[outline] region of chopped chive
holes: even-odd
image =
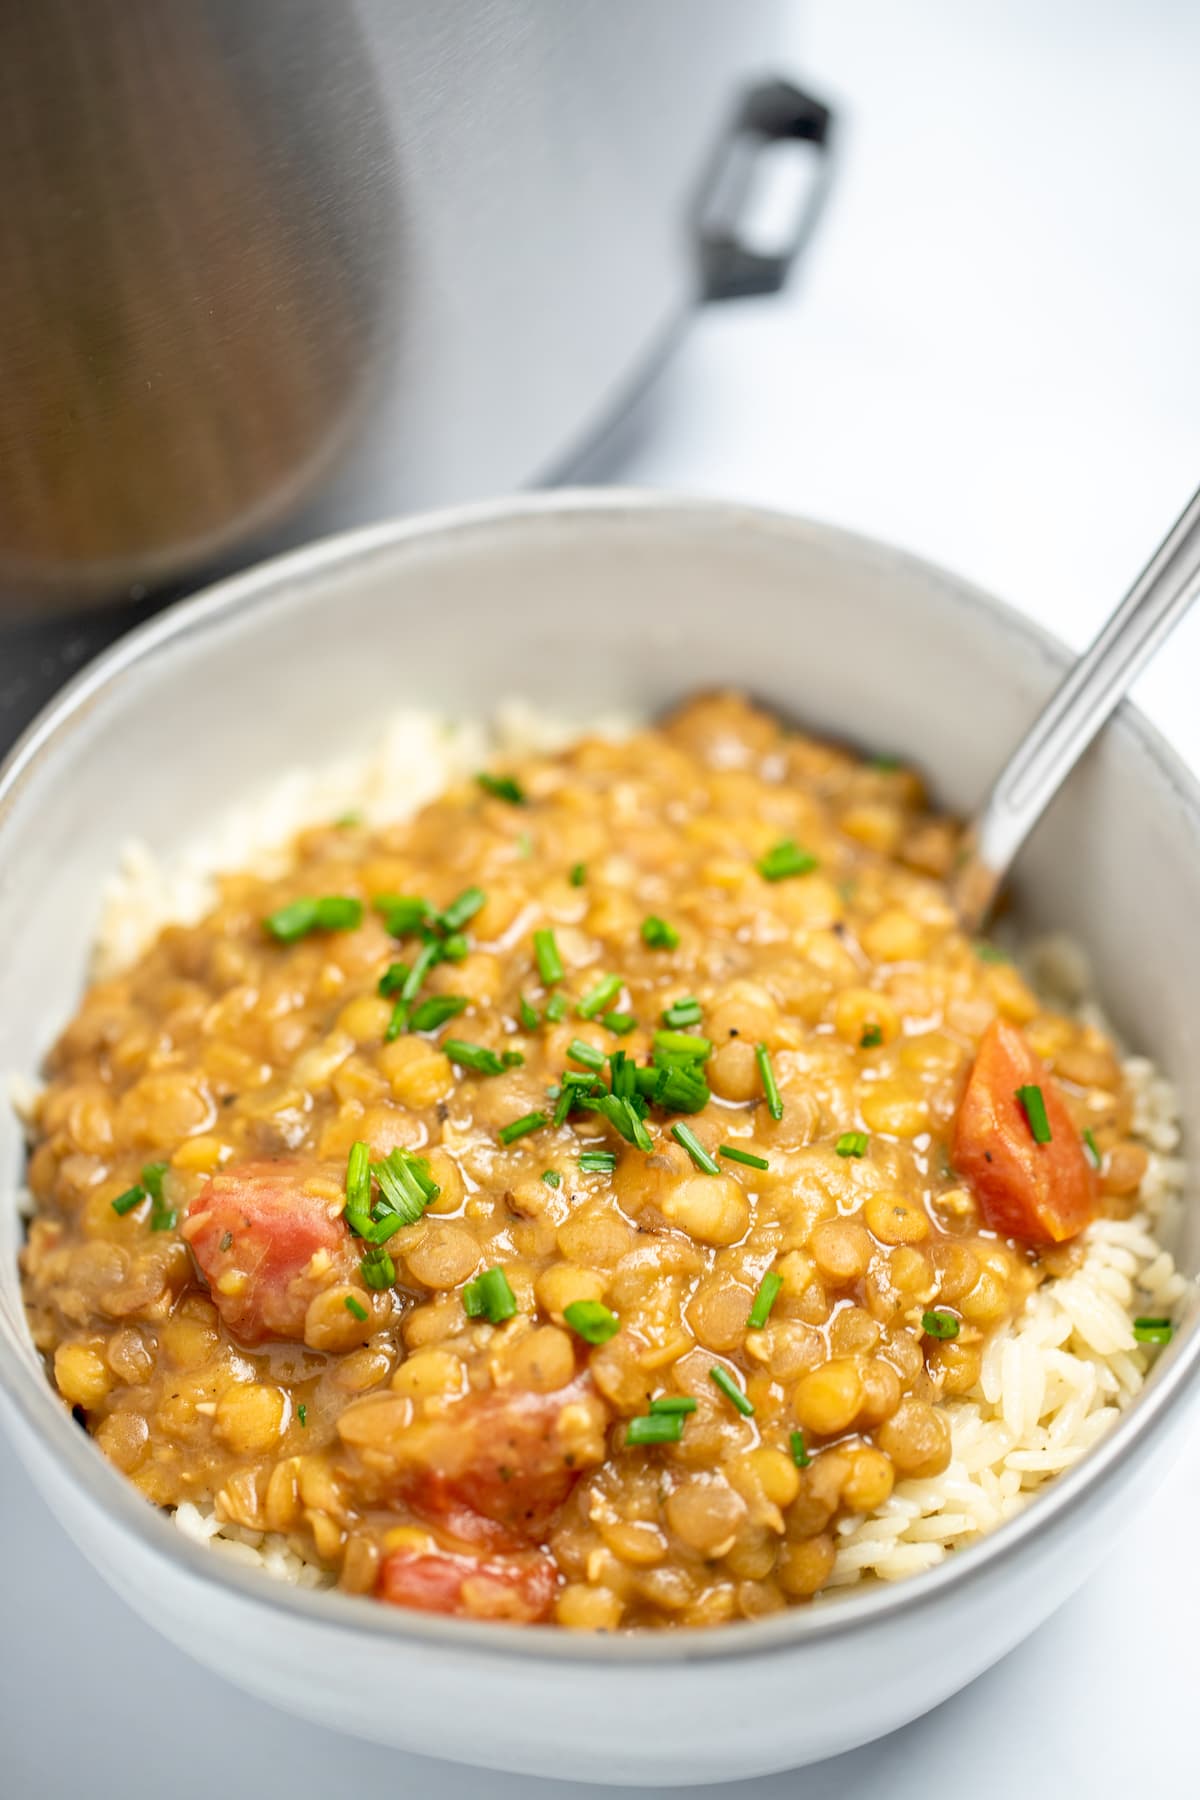
[[[690,1032],[675,1030],[658,1030],[654,1032],[653,1045],[656,1056],[661,1053],[668,1057],[676,1056],[704,1062],[712,1053],[713,1046],[710,1039]]]
[[[481,772],[476,775],[476,780],[481,789],[490,796],[507,802],[514,805],[524,805],[526,797],[519,783],[512,776],[498,776],[485,772]]]
[[[568,1009],[567,997],[559,993],[551,996],[548,1000],[545,1007],[545,1017],[548,1023],[557,1023],[562,1021]]]
[[[306,1404],[302,1402],[297,1406],[297,1416],[299,1424],[303,1429],[307,1424],[307,1408]]]
[[[864,1029],[860,1038],[860,1048],[872,1048],[880,1046],[883,1041],[882,1030],[878,1024],[870,1024]]]
[[[939,1340],[951,1340],[958,1336],[961,1328],[960,1321],[955,1315],[944,1309],[932,1309],[924,1312],[922,1316],[922,1326],[927,1335]]]
[[[387,1211],[375,1220],[368,1220],[364,1231],[359,1234],[368,1239],[372,1244],[379,1245],[385,1244],[397,1231],[404,1228],[408,1221],[399,1212]]]
[[[162,1209],[151,1212],[150,1229],[157,1232],[174,1229],[177,1222],[177,1212],[173,1209]]]
[[[630,1419],[627,1426],[625,1444],[631,1447],[677,1442],[681,1439],[686,1416],[680,1413],[660,1414],[644,1415]]]
[[[439,947],[440,955],[443,959],[457,963],[463,961],[469,953],[469,944],[464,934],[455,932],[444,937]]]
[[[775,1271],[768,1271],[763,1277],[757,1290],[747,1318],[747,1325],[750,1330],[760,1331],[765,1327],[774,1304],[782,1287],[782,1279]]]
[[[409,965],[402,961],[392,961],[377,982],[377,991],[382,996],[387,997],[401,989],[409,974]]]
[[[464,1311],[470,1318],[485,1317],[491,1324],[499,1324],[514,1316],[518,1310],[516,1300],[504,1270],[499,1266],[493,1266],[463,1288]]]
[[[390,1043],[396,1040],[408,1027],[410,1007],[407,1001],[401,998],[396,1001],[384,1033],[384,1041]]]
[[[119,1216],[125,1216],[148,1197],[145,1191],[140,1185],[136,1185],[126,1190],[111,1202],[112,1210]]]
[[[540,1022],[539,1014],[526,998],[522,995],[519,1000],[518,1013],[519,1022],[526,1031],[536,1030]]]
[[[365,1322],[368,1318],[368,1310],[353,1296],[346,1296],[344,1301],[345,1309],[361,1322]]]
[[[600,1050],[580,1039],[574,1039],[569,1046],[567,1053],[570,1058],[584,1067],[596,1071],[604,1070],[606,1063],[606,1058]]]
[[[1029,1084],[1015,1089],[1015,1096],[1024,1111],[1031,1133],[1036,1143],[1045,1144],[1051,1141],[1052,1135],[1042,1091],[1039,1085]]]
[[[561,1174],[556,1170],[548,1170],[543,1173],[541,1178],[544,1183],[554,1189],[558,1189],[561,1185]]]
[[[486,902],[486,896],[483,890],[477,886],[468,886],[439,914],[438,923],[445,932],[457,932],[481,910]]]
[[[603,1015],[601,1022],[607,1029],[618,1035],[626,1035],[634,1029],[637,1022],[635,1017],[630,1012],[612,1011]]]
[[[620,993],[623,985],[622,978],[617,975],[606,975],[585,997],[578,1005],[576,1009],[578,1017],[590,1019],[609,1008]]]
[[[364,908],[361,900],[347,896],[328,896],[317,899],[315,924],[318,929],[328,931],[356,929],[362,923]]]
[[[653,1416],[686,1415],[697,1411],[699,1403],[695,1396],[688,1395],[664,1395],[649,1400],[649,1413]]]
[[[754,1414],[755,1408],[748,1396],[744,1394],[727,1371],[718,1364],[710,1368],[710,1377],[714,1384],[742,1416],[750,1417]]]
[[[754,1051],[769,1112],[774,1120],[779,1121],[783,1115],[783,1102],[771,1063],[768,1049],[764,1043],[759,1043]]]
[[[452,1061],[479,1074],[492,1076],[501,1074],[505,1066],[501,1056],[494,1050],[462,1040],[448,1038],[442,1042],[442,1050]]]
[[[1134,1320],[1133,1333],[1136,1342],[1157,1345],[1162,1345],[1169,1342],[1173,1334],[1173,1326],[1170,1320],[1164,1317],[1139,1317]]]
[[[718,1154],[734,1162],[759,1170],[769,1170],[769,1160],[744,1150],[734,1145],[724,1144],[719,1147]]]
[[[347,896],[326,896],[320,898],[302,897],[277,909],[263,919],[263,924],[268,933],[281,943],[292,943],[316,930],[332,931],[356,928],[362,922],[363,906],[360,900]]]
[[[469,1004],[468,998],[460,995],[441,995],[431,997],[417,1006],[410,1019],[410,1029],[417,1031],[432,1031],[465,1011]]]
[[[521,858],[528,858],[532,856],[534,846],[532,836],[527,832],[522,832],[517,836],[516,843],[518,854]]]
[[[801,848],[791,839],[784,839],[773,846],[754,865],[764,879],[774,882],[786,878],[811,872],[818,867],[818,858],[810,852]]]
[[[547,1122],[546,1115],[540,1111],[533,1111],[500,1128],[498,1135],[501,1145],[508,1146],[522,1137],[543,1127]]]
[[[395,1265],[389,1253],[381,1247],[377,1245],[372,1247],[362,1259],[359,1266],[364,1281],[370,1289],[383,1290],[393,1285],[396,1278]]]
[[[535,956],[540,976],[544,984],[548,986],[563,980],[564,970],[553,930],[549,928],[542,928],[533,932],[533,941]]]
[[[638,1093],[644,1099],[668,1111],[694,1113],[702,1111],[710,1099],[710,1092],[696,1061],[685,1064],[671,1062],[649,1068],[638,1068],[635,1072]]]
[[[798,1429],[790,1431],[789,1444],[792,1459],[796,1466],[802,1469],[808,1467],[811,1462],[811,1457],[807,1449],[804,1432]]]
[[[343,813],[333,821],[335,829],[347,829],[359,826],[364,823],[364,816],[361,811],[352,809]]]
[[[401,999],[407,1002],[414,1001],[429,971],[441,958],[441,947],[434,941],[427,941],[421,947],[414,959],[412,966],[399,991]]]
[[[699,1001],[693,996],[686,996],[675,1002],[662,1013],[661,1021],[664,1026],[671,1028],[681,1028],[701,1023],[702,1009]]]
[[[671,1126],[672,1136],[685,1150],[697,1168],[710,1175],[714,1175],[720,1173],[718,1164],[686,1125],[677,1122]]]
[[[1086,1128],[1081,1135],[1092,1165],[1096,1169],[1100,1169],[1102,1157],[1093,1134],[1090,1128]]]
[[[834,1147],[837,1155],[844,1158],[861,1158],[866,1154],[869,1142],[868,1135],[861,1131],[846,1131],[839,1136]]]
[[[584,885],[586,878],[586,865],[582,862],[577,862],[572,867],[569,874],[569,881],[572,886],[577,887]]]
[[[357,1140],[351,1146],[348,1154],[345,1187],[347,1211],[361,1215],[369,1215],[372,1177],[370,1162],[370,1147],[365,1141]]]
[[[680,940],[678,931],[667,921],[656,915],[649,915],[643,921],[641,927],[641,939],[649,948],[673,950],[679,946]]]
[[[605,1151],[585,1151],[578,1156],[578,1165],[582,1173],[612,1174],[615,1170],[617,1159],[615,1152]]]
[[[608,1308],[598,1301],[584,1299],[570,1303],[563,1310],[563,1318],[573,1332],[586,1342],[597,1346],[607,1342],[620,1330],[619,1320]]]
[[[974,944],[975,952],[979,960],[989,963],[1008,963],[1011,959],[1002,949],[984,940],[979,940]]]
[[[404,1224],[415,1224],[440,1192],[438,1184],[433,1180],[427,1159],[397,1147],[385,1158],[372,1166],[380,1190],[381,1204],[385,1211],[398,1215]],[[380,1242],[378,1231],[371,1234]]]
[[[524,1055],[520,1052],[513,1050],[506,1050],[501,1053],[502,1066],[506,1069],[522,1066],[525,1061]]]
[[[388,893],[372,897],[372,907],[383,917],[385,928],[389,935],[397,937],[408,935],[420,928],[434,910],[428,901],[418,896],[407,896]]]
[[[141,1170],[141,1184],[157,1206],[163,1204],[163,1181],[169,1166],[165,1161],[147,1163]]]
[[[652,1150],[653,1142],[643,1124],[639,1110],[633,1100],[613,1093],[586,1091],[576,1085],[574,1103],[579,1109],[599,1113],[628,1141],[644,1152]]]

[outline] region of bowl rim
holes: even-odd
[[[1200,1360],[1200,1330],[1195,1319],[1177,1335],[1132,1407],[1079,1463],[1055,1477],[1027,1508],[929,1571],[811,1607],[789,1607],[763,1620],[731,1622],[716,1628],[598,1635],[436,1617],[378,1604],[329,1589],[306,1589],[256,1571],[190,1538],[117,1471],[64,1410],[20,1343],[20,1327],[0,1308],[0,1329],[22,1353],[0,1357],[0,1391],[60,1473],[144,1551],[278,1620],[476,1656],[568,1661],[598,1668],[663,1667],[804,1650],[930,1608],[1019,1556],[1026,1545],[1072,1517],[1141,1444],[1158,1435],[1196,1382]],[[924,583],[952,605],[986,613],[1051,673],[1062,673],[1072,658],[1061,642],[1013,608],[936,564],[874,538],[772,509],[688,493],[617,487],[545,490],[443,508],[334,534],[254,565],[167,607],[93,659],[41,710],[0,765],[0,842],[21,790],[92,706],[167,645],[178,646],[242,609],[281,598],[336,570],[390,555],[419,540],[456,539],[495,529],[535,531],[547,521],[647,518],[799,541]],[[1200,838],[1200,783],[1142,713],[1126,702],[1114,714],[1173,793]]]

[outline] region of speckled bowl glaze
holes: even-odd
[[[397,522],[321,543],[236,577],[154,619],[86,670],[25,734],[0,775],[0,1068],[30,1074],[78,998],[101,888],[121,841],[135,835],[168,856],[243,793],[295,763],[314,764],[369,743],[387,714],[410,702],[467,715],[515,693],[582,716],[613,708],[651,712],[701,686],[733,682],[820,731],[902,752],[927,770],[944,804],[969,807],[1063,669],[1065,654],[1034,628],[958,580],[884,547],[800,521],[706,501],[611,491],[524,498]],[[1118,1429],[1016,1519],[920,1578],[709,1632],[602,1638],[440,1619],[274,1584],[183,1539],[103,1458],[50,1391],[25,1329],[16,1271],[22,1138],[7,1108],[0,1110],[0,1412],[47,1503],[108,1582],[172,1641],[255,1694],[350,1733],[485,1767],[666,1787],[752,1775],[816,1760],[891,1730],[963,1686],[1031,1631],[1087,1575],[1177,1443],[1197,1381],[1200,1335],[1191,1315]],[[1200,911],[1200,791],[1142,718],[1125,707],[1044,821],[1020,865],[1020,909],[1029,927],[1066,926],[1092,951],[1116,1025],[1180,1083],[1189,1141],[1200,1119],[1200,970],[1188,952]],[[1197,1269],[1196,1207],[1188,1203],[1173,1242],[1184,1269]]]

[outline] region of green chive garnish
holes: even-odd
[[[307,1423],[307,1407],[304,1403],[300,1403],[297,1408],[297,1415],[298,1421],[301,1427],[306,1427]]]
[[[444,937],[439,946],[439,952],[442,959],[457,963],[463,961],[469,953],[469,945],[465,935],[460,932],[455,932]]]
[[[483,890],[476,886],[470,886],[462,891],[440,914],[438,922],[443,930],[448,933],[457,932],[481,910],[486,902],[486,896]]]
[[[810,1465],[811,1459],[806,1446],[804,1432],[800,1430],[794,1430],[790,1433],[789,1444],[792,1458],[796,1466],[802,1469]]]
[[[391,962],[377,983],[377,992],[384,997],[388,997],[402,988],[410,973],[410,965],[402,961]]]
[[[682,1028],[699,1024],[702,1018],[702,1009],[698,1000],[692,996],[686,996],[675,1002],[662,1013],[661,1021],[664,1026],[671,1028]]]
[[[362,1259],[359,1266],[364,1281],[370,1289],[383,1290],[393,1285],[396,1278],[395,1265],[389,1253],[381,1247],[373,1246]]]
[[[710,1175],[719,1174],[719,1166],[687,1125],[677,1121],[671,1128],[672,1135],[685,1150],[697,1168]]]
[[[547,1002],[544,1010],[545,1018],[549,1023],[557,1023],[562,1021],[568,1009],[567,997],[559,993],[551,996]]]
[[[724,1144],[719,1147],[718,1154],[736,1163],[759,1170],[766,1170],[770,1167],[769,1160],[744,1150],[734,1145]]]
[[[386,1158],[372,1165],[380,1193],[379,1207],[383,1213],[397,1215],[403,1224],[414,1224],[421,1218],[432,1200],[438,1197],[441,1189],[433,1178],[427,1160],[397,1146]],[[371,1236],[378,1243],[391,1233],[383,1233],[373,1225]]]
[[[368,1319],[368,1310],[354,1296],[346,1296],[344,1303],[346,1310],[362,1323]]]
[[[941,1340],[950,1340],[956,1338],[960,1331],[960,1320],[953,1314],[943,1309],[932,1309],[924,1312],[922,1316],[923,1330],[931,1337]]]
[[[766,1045],[761,1043],[756,1046],[755,1055],[769,1113],[774,1120],[779,1121],[783,1115],[783,1102],[770,1060],[769,1053]]]
[[[370,1146],[365,1142],[360,1140],[353,1143],[348,1154],[345,1184],[347,1215],[369,1221],[372,1177],[370,1159]]]
[[[544,1183],[554,1189],[558,1189],[561,1185],[561,1174],[555,1170],[548,1170],[543,1173],[541,1178]]]
[[[742,1416],[752,1416],[755,1411],[754,1405],[738,1386],[728,1372],[719,1365],[710,1368],[710,1377],[714,1384]]]
[[[975,943],[975,952],[979,960],[990,963],[1008,963],[1010,959],[1004,951],[996,946],[984,940],[980,940]]]
[[[1015,1096],[1024,1111],[1032,1135],[1036,1143],[1043,1144],[1050,1142],[1053,1136],[1047,1115],[1043,1093],[1039,1085],[1024,1085],[1015,1090]]]
[[[786,878],[811,872],[818,867],[818,858],[810,852],[801,848],[791,839],[784,839],[767,851],[756,863],[757,870],[764,879],[774,882]]]
[[[435,1030],[448,1021],[465,1011],[469,1003],[467,997],[459,995],[440,995],[429,998],[416,1007],[411,1016],[410,1029],[420,1032]]]
[[[697,1411],[699,1402],[695,1397],[690,1395],[664,1395],[652,1399],[649,1403],[649,1413],[654,1416],[687,1415]]]
[[[111,1202],[112,1210],[119,1216],[124,1216],[144,1201],[147,1197],[145,1190],[140,1186],[135,1185],[125,1191]]]
[[[340,815],[333,822],[336,829],[348,829],[360,826],[364,823],[364,816],[360,810],[350,810]]]
[[[591,1070],[600,1071],[606,1067],[606,1058],[602,1052],[582,1039],[574,1039],[569,1046],[567,1054],[574,1061]]]
[[[627,1426],[625,1442],[630,1447],[677,1442],[681,1439],[686,1416],[680,1413],[659,1414],[632,1417]]]
[[[606,1010],[619,995],[623,984],[621,977],[617,975],[607,975],[592,989],[578,1005],[576,1009],[578,1017],[590,1019]]]
[[[152,1201],[150,1224],[151,1231],[173,1230],[177,1221],[177,1211],[166,1207],[163,1190],[163,1182],[169,1166],[164,1160],[144,1165],[141,1171],[141,1184]]]
[[[861,1158],[866,1154],[869,1142],[868,1135],[861,1131],[846,1131],[839,1136],[834,1146],[837,1155],[844,1158]]]
[[[535,1030],[540,1022],[540,1016],[536,1010],[525,997],[521,995],[518,1008],[518,1016],[521,1027],[527,1031]]]
[[[757,1290],[747,1318],[747,1328],[754,1331],[760,1331],[765,1327],[772,1308],[782,1287],[782,1279],[776,1272],[768,1271],[763,1277]]]
[[[416,931],[432,913],[433,909],[428,901],[421,897],[390,894],[382,894],[372,898],[372,907],[383,916],[385,928],[390,936],[401,937]]]
[[[333,931],[357,928],[362,922],[363,906],[360,900],[347,896],[326,896],[321,898],[303,897],[286,904],[265,917],[263,924],[268,933],[281,943],[293,943],[315,930]]]
[[[578,1156],[578,1165],[582,1173],[593,1173],[611,1175],[615,1170],[617,1158],[615,1153],[607,1151],[585,1151]]]
[[[643,921],[641,927],[642,941],[650,948],[657,949],[674,950],[679,946],[680,940],[678,931],[669,923],[657,915],[649,915]]]
[[[1136,1342],[1157,1345],[1163,1345],[1169,1342],[1173,1334],[1173,1326],[1171,1321],[1164,1317],[1139,1317],[1134,1320],[1133,1333]]]
[[[572,866],[569,875],[569,881],[572,886],[579,887],[583,885],[586,879],[586,867],[584,863],[578,862]]]
[[[524,805],[526,797],[522,788],[514,778],[509,776],[496,776],[483,771],[476,775],[477,784],[490,796],[507,802],[514,805]]]
[[[400,997],[405,1002],[413,1001],[420,989],[429,970],[440,960],[441,952],[440,946],[436,942],[430,941],[423,944],[414,959],[412,966],[399,991]]]
[[[611,1011],[603,1015],[601,1022],[607,1029],[618,1035],[626,1035],[634,1029],[637,1022],[635,1017],[629,1012]]]
[[[595,1346],[609,1341],[620,1329],[619,1319],[599,1301],[581,1300],[569,1304],[563,1310],[563,1318],[570,1328],[585,1341]]]
[[[454,1062],[479,1074],[493,1076],[503,1072],[505,1065],[500,1055],[491,1049],[458,1039],[450,1038],[443,1041],[442,1050]]]
[[[501,1144],[507,1146],[544,1126],[547,1122],[546,1115],[540,1111],[532,1111],[501,1128],[497,1134]]]
[[[657,1030],[654,1034],[653,1043],[656,1061],[661,1053],[663,1058],[680,1057],[704,1062],[711,1054],[713,1047],[710,1039],[690,1032],[675,1030]]]
[[[548,986],[561,981],[564,975],[564,970],[553,930],[549,928],[542,928],[533,932],[533,942],[535,955],[540,976],[544,984]]]
[[[1101,1165],[1102,1157],[1093,1134],[1090,1128],[1086,1128],[1082,1134],[1082,1138],[1093,1167],[1098,1170]]]
[[[872,1048],[880,1046],[883,1041],[882,1031],[878,1024],[871,1024],[863,1030],[860,1040],[860,1048]]]
[[[494,1266],[466,1285],[463,1291],[464,1310],[470,1318],[485,1317],[491,1324],[499,1324],[514,1316],[518,1310],[515,1297],[502,1267]]]
[[[390,1043],[396,1040],[408,1027],[410,1009],[408,1001],[401,998],[396,1001],[384,1033],[384,1041]]]

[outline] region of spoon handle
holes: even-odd
[[[1089,648],[1073,666],[1008,761],[972,821],[967,838],[967,856],[956,878],[956,901],[965,929],[977,931],[990,911],[998,889],[1021,846],[1076,763],[1125,694],[1138,673],[1190,607],[1200,587],[1200,497],[1197,493]]]

